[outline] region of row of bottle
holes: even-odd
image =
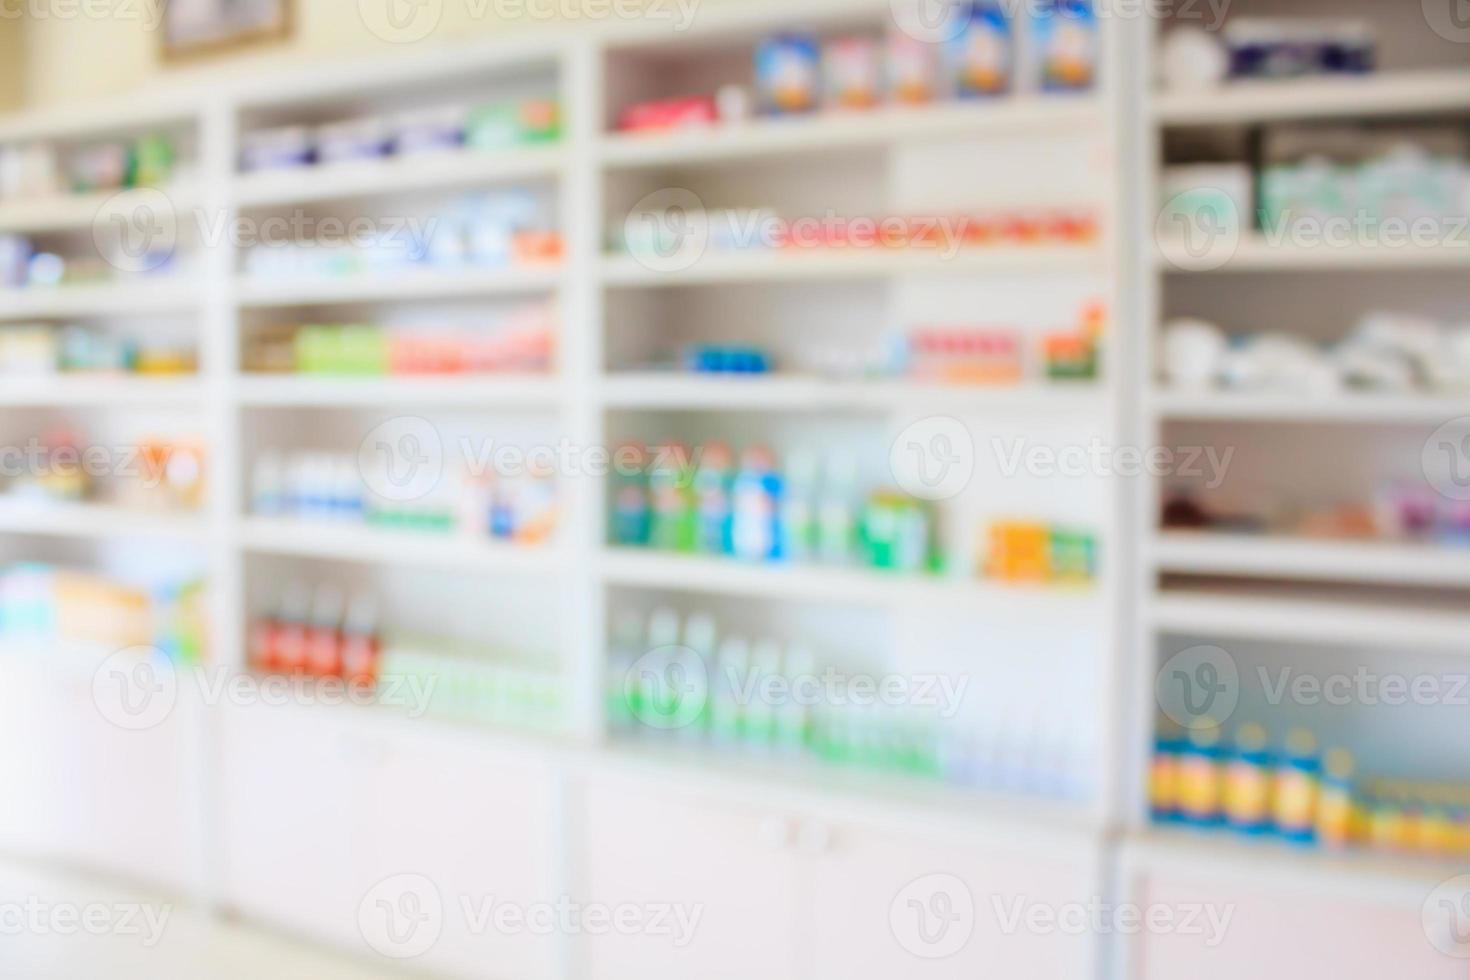
[[[659,608],[646,617],[629,609],[616,616],[605,688],[609,721],[614,733],[677,745],[710,747],[741,755],[802,759],[840,766],[899,773],[976,789],[1072,798],[1088,792],[1078,751],[1068,735],[1037,723],[1038,713],[1021,713],[1007,724],[977,727],[957,703],[947,703],[926,680],[907,686],[902,676],[871,677],[822,664],[806,647],[765,637],[752,642],[740,635],[722,635],[713,616],[699,612],[682,619],[673,609]],[[912,694],[879,697],[883,688]]]
[[[372,492],[369,485],[390,485],[391,476],[385,473],[382,481],[365,479],[362,458],[349,454],[322,452],[296,452],[283,455],[267,452],[258,454],[252,472],[251,511],[258,515],[318,521],[364,521],[375,525],[462,533],[535,545],[551,537],[558,519],[558,500],[553,480],[529,473],[519,477],[488,475],[476,477],[447,468],[439,480],[422,494],[408,499],[391,499]]]
[[[646,460],[644,467],[620,469],[613,490],[612,536],[614,544],[688,553],[726,555],[748,560],[853,564],[914,572],[931,570],[937,566],[932,509],[923,502],[895,491],[876,491],[863,500],[858,490],[856,464],[847,456],[835,457],[823,471],[812,452],[792,453],[783,471],[770,449],[755,446],[741,453],[737,470],[733,452],[724,443],[714,442],[693,449],[675,443],[653,452],[637,446],[623,446],[619,457]]]
[[[1166,733],[1157,737],[1150,778],[1150,807],[1154,820],[1208,828],[1227,828],[1244,835],[1275,835],[1294,843],[1340,849],[1356,846],[1439,856],[1470,856],[1470,787],[1356,779],[1353,754],[1340,748],[1320,754],[1315,736],[1304,728],[1291,731],[1279,751],[1273,750],[1264,726],[1252,723],[1241,726],[1227,745],[1218,726],[1195,727],[1185,735]]]

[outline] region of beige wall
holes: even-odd
[[[285,63],[297,64],[316,58],[338,58],[396,51],[514,29],[567,27],[559,11],[627,10],[656,3],[676,17],[691,4],[714,4],[722,0],[295,0],[296,24],[293,39],[235,54],[209,57],[181,65],[161,62],[157,34],[146,25],[161,0],[99,0],[120,14],[104,18],[33,16],[24,24],[24,56],[20,74],[27,105],[47,106],[90,99],[168,83],[185,83],[200,75],[263,70]],[[415,2],[438,14],[432,33],[414,43],[392,43],[375,35],[367,22],[376,11],[378,23],[390,2],[413,12]],[[14,63],[0,40],[0,66]],[[8,87],[0,67],[0,98]],[[502,13],[522,12],[515,20],[502,19]],[[559,16],[531,16],[544,12]]]
[[[23,25],[17,20],[0,20],[0,111],[17,107],[22,102],[24,80],[23,41]]]

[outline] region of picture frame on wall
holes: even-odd
[[[291,0],[165,0],[161,25],[162,51],[165,58],[176,59],[220,52],[251,44],[282,40],[289,36],[292,27]]]

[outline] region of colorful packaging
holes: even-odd
[[[1316,819],[1321,773],[1321,763],[1317,753],[1316,739],[1309,731],[1298,729],[1289,733],[1284,755],[1276,771],[1273,792],[1274,821],[1278,832],[1287,839],[1299,843],[1313,843],[1316,839]]]
[[[881,76],[877,43],[867,38],[849,37],[831,40],[823,47],[823,103],[831,108],[864,109],[876,105],[880,98]]]
[[[696,549],[702,553],[724,555],[732,551],[732,482],[733,456],[729,447],[722,443],[711,443],[704,448],[694,480],[694,490],[696,513]]]
[[[1353,838],[1355,807],[1353,793],[1354,760],[1352,754],[1343,749],[1335,749],[1326,754],[1317,815],[1317,838],[1325,846],[1337,849],[1345,848]]]
[[[1267,732],[1259,724],[1248,724],[1241,727],[1236,737],[1234,749],[1225,767],[1224,804],[1226,821],[1233,830],[1248,834],[1261,834],[1269,830],[1272,823],[1271,805],[1272,759],[1267,747]]]
[[[1097,18],[1090,0],[1043,0],[1032,19],[1032,36],[1041,74],[1040,87],[1045,91],[1073,91],[1093,88],[1097,69],[1099,34]]]
[[[1013,32],[1009,18],[1001,5],[993,0],[971,4],[967,19],[957,34],[946,46],[945,52],[948,80],[956,95],[968,97],[1002,94],[1011,88],[1013,65]]]
[[[1176,734],[1170,735],[1161,734],[1156,738],[1149,776],[1149,794],[1150,812],[1155,821],[1168,822],[1179,818],[1181,766],[1181,757],[1185,747],[1185,741]]]
[[[781,557],[778,519],[782,488],[780,477],[774,470],[774,459],[768,450],[757,447],[746,451],[741,460],[741,467],[733,485],[732,551],[735,556],[749,560],[766,560]]]
[[[1218,727],[1204,727],[1191,730],[1185,748],[1180,757],[1179,780],[1179,809],[1182,818],[1195,826],[1206,827],[1218,826],[1222,820],[1222,752],[1219,742],[1220,736]]]
[[[888,35],[885,46],[886,87],[889,100],[897,103],[910,104],[922,104],[931,102],[936,98],[939,72],[939,52],[935,45],[927,43],[896,29]]]
[[[617,455],[620,465],[616,466],[613,496],[612,537],[615,544],[627,546],[641,546],[649,544],[651,515],[647,477],[642,465],[647,453],[642,446],[629,445],[619,448]]]
[[[814,111],[818,103],[820,64],[819,46],[814,38],[803,35],[781,35],[763,40],[755,50],[755,74],[758,103],[762,112],[769,114],[788,114]]]
[[[666,451],[658,453],[648,473],[651,514],[650,540],[653,547],[663,550],[690,552],[694,550],[694,512],[691,488],[690,454],[687,446],[677,444],[667,447]]]

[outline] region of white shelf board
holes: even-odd
[[[1097,590],[1090,587],[1019,586],[974,579],[898,573],[852,567],[746,562],[731,558],[683,555],[636,548],[607,548],[599,560],[602,577],[607,584],[777,599],[859,603],[881,605],[936,605],[951,608],[972,607],[978,611],[1014,612],[1077,613],[1100,610],[1101,605]]]
[[[151,314],[181,314],[195,310],[200,304],[199,290],[181,274],[172,276],[132,280],[123,282],[0,290],[0,320],[9,320],[99,316],[129,316]]]
[[[897,276],[972,277],[1024,274],[1043,275],[1102,272],[1104,255],[1100,247],[1086,244],[978,247],[963,248],[949,256],[942,249],[776,249],[729,253],[709,252],[685,268],[674,270],[655,269],[626,254],[604,257],[600,277],[609,286],[675,286],[703,284],[858,280]]]
[[[833,381],[811,376],[694,374],[667,372],[627,372],[608,375],[601,386],[605,406],[616,408],[646,408],[772,411],[799,409],[838,409],[890,411],[906,408],[964,411],[1087,412],[1098,410],[1105,396],[1101,383],[1051,384],[1040,383],[1009,386],[965,386],[876,381]]]
[[[320,304],[405,301],[534,294],[554,290],[561,284],[562,274],[559,268],[538,266],[525,268],[449,271],[417,270],[406,272],[371,274],[312,279],[238,279],[235,286],[239,304],[249,308],[268,308]]]
[[[1470,392],[1464,395],[1410,394],[1365,392],[1345,392],[1334,394],[1159,389],[1151,395],[1151,407],[1162,418],[1187,420],[1320,422],[1325,423],[1402,424],[1422,423],[1436,425],[1457,417],[1470,415]]]
[[[239,537],[245,549],[255,553],[330,559],[371,564],[398,565],[482,573],[552,573],[561,567],[561,556],[554,547],[523,547],[459,533],[380,528],[357,522],[317,522],[289,519],[250,517],[243,520]]]
[[[1454,238],[1440,244],[1424,246],[1407,242],[1400,246],[1353,243],[1349,244],[1273,242],[1263,234],[1252,233],[1242,236],[1232,249],[1206,252],[1203,257],[1193,255],[1177,240],[1158,241],[1156,261],[1162,272],[1185,274],[1207,274],[1269,272],[1470,269],[1470,242]]]
[[[80,194],[61,194],[50,197],[26,198],[12,200],[0,199],[0,233],[32,234],[92,228],[97,222],[99,213],[106,204],[118,195],[129,193],[125,190]],[[176,212],[183,213],[194,207],[197,194],[193,187],[165,187],[157,189],[172,202]]]
[[[1470,656],[1470,613],[1455,605],[1401,601],[1285,590],[1173,587],[1158,591],[1150,600],[1150,620],[1155,630],[1185,636],[1201,636],[1294,643],[1360,647],[1427,648]]]
[[[559,382],[551,376],[520,375],[360,378],[311,375],[245,375],[238,382],[239,397],[243,405],[295,407],[316,406],[445,405],[553,408],[558,404]]]
[[[250,208],[371,196],[447,190],[512,181],[552,177],[560,172],[565,157],[557,146],[488,151],[464,151],[424,154],[246,173],[234,177],[232,199],[237,207]]]
[[[203,400],[203,391],[196,376],[154,377],[115,375],[60,374],[52,376],[0,376],[0,406],[82,406],[105,407],[140,406],[199,406]]]
[[[1172,126],[1201,126],[1221,124],[1244,124],[1290,119],[1362,118],[1372,116],[1422,116],[1440,113],[1470,113],[1470,71],[1450,69],[1385,72],[1367,75],[1238,82],[1196,92],[1162,93],[1153,98],[1153,116],[1162,124]]]
[[[1134,874],[1175,874],[1191,878],[1232,879],[1252,889],[1304,891],[1331,898],[1352,899],[1403,906],[1418,911],[1432,889],[1461,870],[1453,862],[1389,855],[1368,851],[1336,852],[1299,847],[1271,838],[1251,839],[1224,831],[1171,828],[1152,828],[1125,837],[1122,849],[1124,866]]]
[[[1160,533],[1152,547],[1158,571],[1199,575],[1225,575],[1416,586],[1470,588],[1470,548],[1453,548],[1411,543],[1327,540],[1301,537],[1182,531]]]
[[[17,499],[0,495],[0,532],[72,538],[121,538],[142,536],[172,539],[189,539],[202,537],[206,529],[205,521],[198,515],[137,510],[108,504],[59,502]]]
[[[665,132],[612,134],[604,138],[601,148],[602,164],[613,169],[662,168],[890,146],[910,146],[918,142],[987,136],[1051,136],[1081,132],[1101,124],[1104,109],[1096,96],[1059,94],[1010,97],[991,100],[942,102],[924,106],[876,108],[868,111],[828,111],[813,115],[759,119]]]

